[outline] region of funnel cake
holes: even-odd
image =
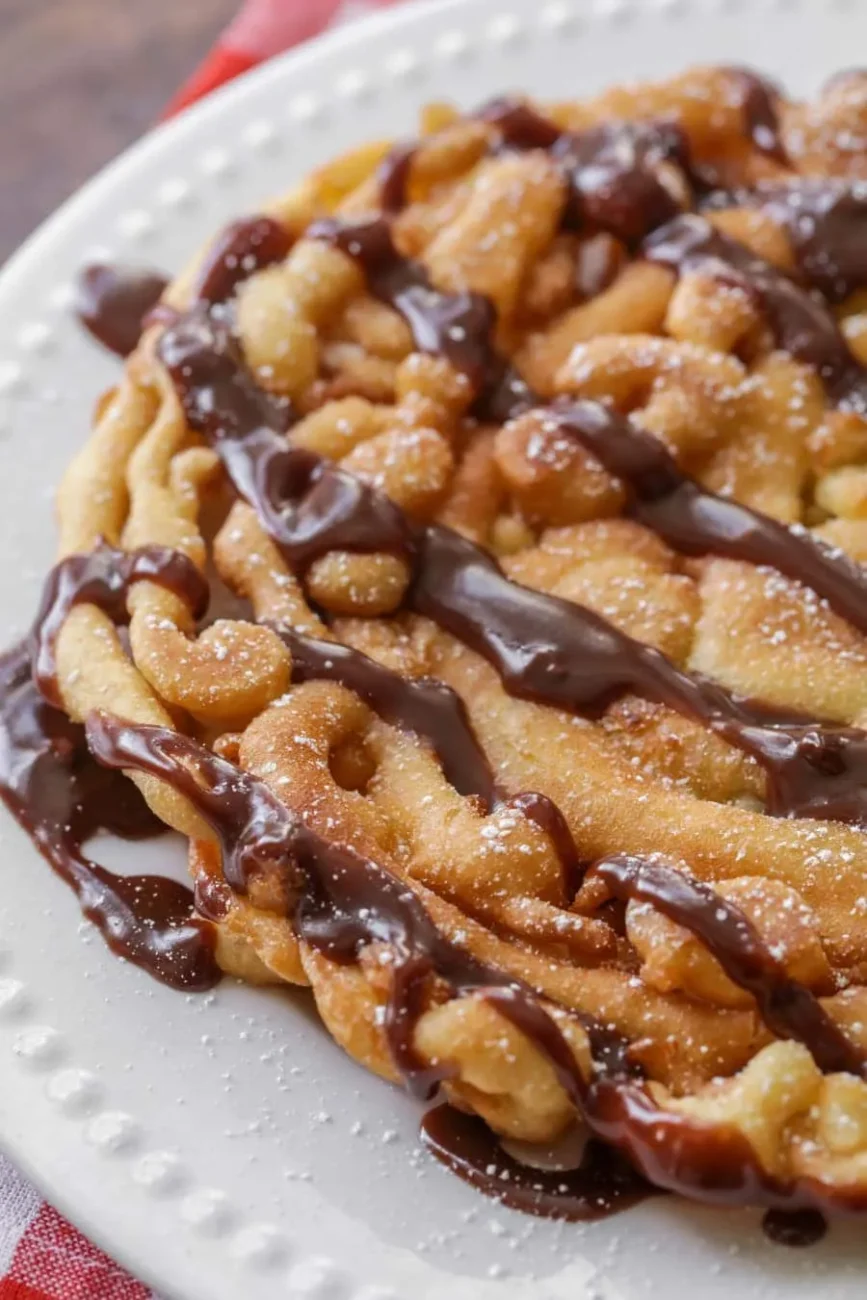
[[[180,987],[205,987],[222,971],[255,983],[309,984],[328,1032],[361,1065],[456,1107],[427,1114],[429,1146],[475,1184],[533,1211],[584,1218],[661,1188],[704,1200],[802,1211],[867,1209],[867,228],[867,91],[867,75],[847,74],[805,105],[739,68],[700,68],[672,80],[545,107],[503,98],[465,116],[438,104],[425,111],[417,140],[369,144],[325,166],[264,212],[228,227],[163,293],[59,490],[60,554],[31,637],[3,660],[6,799],[116,948]],[[107,823],[103,784],[124,772],[130,801],[189,838],[194,899],[111,878],[82,852],[87,833]],[[103,269],[88,277],[86,322],[106,341],[130,338],[128,311],[152,305],[163,282]],[[555,1176],[521,1166],[493,1137],[550,1145],[579,1125],[592,1138],[580,1169]]]

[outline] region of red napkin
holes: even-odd
[[[154,1293],[131,1277],[41,1199],[35,1190],[0,1154],[0,1300],[158,1300]],[[167,107],[166,116],[172,115],[217,87],[267,59],[331,27],[394,4],[399,0],[248,0],[204,61]]]

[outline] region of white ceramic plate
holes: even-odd
[[[579,1227],[523,1218],[488,1202],[417,1151],[418,1106],[350,1063],[320,1028],[306,997],[226,985],[211,996],[179,996],[110,956],[91,927],[81,924],[74,899],[5,814],[0,827],[0,1142],[69,1217],[140,1277],[164,1293],[185,1300],[386,1300],[558,1300],[684,1295],[772,1300],[864,1296],[863,1229],[836,1227],[824,1245],[803,1254],[768,1245],[749,1213],[720,1214],[660,1200],[604,1223]],[[68,312],[71,281],[82,263],[101,256],[178,268],[203,238],[340,149],[379,134],[407,134],[424,99],[449,96],[469,106],[499,91],[521,88],[547,96],[583,95],[619,79],[667,74],[695,60],[754,63],[808,92],[835,68],[851,64],[867,41],[867,7],[855,0],[603,0],[546,4],[541,0],[455,0],[430,6],[412,4],[346,29],[265,67],[148,138],[79,194],[34,237],[0,276],[0,597],[5,641],[27,626],[52,555],[51,495],[62,468],[86,434],[93,401],[117,374],[116,364],[86,341]],[[113,853],[132,869],[183,870],[182,854],[150,845]]]

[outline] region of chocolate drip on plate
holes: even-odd
[[[69,612],[76,604],[87,603],[97,606],[116,623],[127,622],[126,598],[131,585],[139,581],[151,581],[173,592],[188,604],[196,618],[204,614],[209,598],[208,583],[191,560],[182,553],[163,546],[147,546],[125,553],[102,540],[91,553],[70,555],[53,568],[45,585],[41,603],[30,637],[34,678],[44,698],[57,707],[61,704],[56,679],[56,640]]]
[[[81,846],[101,829],[132,840],[161,833],[165,829],[150,811],[135,786],[121,775],[98,766],[88,754],[83,728],[46,703],[32,681],[29,647],[24,643],[0,657],[0,796],[48,862],[76,893],[84,915],[96,925],[110,948],[160,981],[188,992],[211,987],[220,979],[210,928],[194,918],[192,891],[174,880],[152,875],[119,876],[87,859]]]
[[[158,302],[169,282],[161,273],[143,268],[112,266],[95,262],[81,272],[76,287],[75,309],[78,320],[98,342],[117,355],[126,358],[135,348],[143,330],[145,319]]]
[[[867,1070],[865,1058],[832,1019],[812,992],[789,975],[770,951],[750,919],[736,906],[706,884],[672,867],[626,854],[602,859],[591,868],[587,878],[601,878],[616,898],[645,901],[697,937],[722,967],[731,981],[755,997],[763,1022],[778,1037],[796,1040],[808,1048],[818,1067],[826,1073],[847,1072],[864,1077]]]
[[[739,287],[755,299],[764,313],[778,345],[797,359],[813,367],[823,380],[829,397],[836,406],[867,413],[867,373],[851,352],[827,306],[798,285],[783,273],[736,241],[717,231],[703,217],[688,215],[680,217],[658,230],[645,241],[643,248],[648,259],[670,267],[681,274],[700,273]]]
[[[288,230],[273,218],[266,216],[256,216],[232,223],[223,230],[207,253],[194,283],[192,294],[194,300],[211,306],[223,303],[232,297],[239,285],[257,271],[284,259],[290,251],[292,240]]]
[[[510,1208],[542,1217],[578,1222],[598,1219],[626,1209],[650,1196],[660,1194],[614,1149],[591,1140],[587,1142],[582,1160],[577,1168],[565,1170],[542,1169],[522,1163],[504,1149],[494,1133],[478,1118],[464,1113],[449,1105],[440,1105],[427,1112],[421,1124],[422,1143],[439,1161],[469,1184]]]
[[[789,1210],[772,1210],[766,1211],[762,1224],[763,1230],[768,1239],[778,1244],[799,1248],[814,1245],[825,1237],[828,1227],[827,1221],[821,1211],[813,1209]]]

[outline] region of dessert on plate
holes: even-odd
[[[204,989],[224,972],[255,983],[309,984],[327,1031],[360,1064],[441,1104],[424,1118],[429,1147],[476,1185],[535,1212],[585,1218],[664,1189],[713,1203],[768,1206],[772,1231],[800,1240],[822,1231],[818,1212],[867,1209],[867,99],[867,73],[843,73],[805,104],[741,68],[700,68],[661,84],[617,87],[593,99],[544,105],[509,96],[467,114],[432,104],[415,139],[371,143],[327,164],[275,203],[219,232],[179,278],[93,266],[81,281],[81,319],[128,360],[58,490],[60,551],[31,634],[2,659],[3,797],[115,949],[171,985]],[[192,890],[154,876],[114,876],[88,859],[85,841],[99,827],[135,836],[167,825],[189,837]],[[590,1139],[577,1168],[539,1169],[499,1142],[549,1146],[575,1131]]]

